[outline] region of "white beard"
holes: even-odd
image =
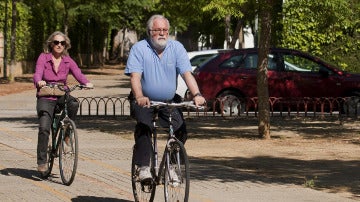
[[[151,38],[150,40],[152,44],[153,47],[157,50],[164,50],[167,44],[167,40],[158,40],[156,41]]]

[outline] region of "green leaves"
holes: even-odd
[[[359,3],[353,3],[358,1],[338,0],[324,0],[320,1],[304,0],[287,0],[283,7],[283,11],[284,17],[282,22],[283,26],[282,35],[283,40],[279,43],[284,47],[298,49],[312,53],[336,64],[343,67],[348,67],[348,70],[360,72],[360,69],[354,65],[355,63],[351,54],[356,54],[356,51],[359,51],[359,47],[355,41],[359,36],[359,30],[356,28],[359,27]],[[341,57],[334,57],[334,55],[341,55]],[[347,63],[349,65],[343,65]],[[358,6],[351,5],[353,4]]]
[[[246,2],[248,1],[244,0],[211,0],[210,3],[203,7],[203,11],[206,11],[213,12],[213,18],[222,19],[226,16],[229,15],[231,16],[240,18],[241,17],[244,15],[241,11],[242,9],[242,5]]]

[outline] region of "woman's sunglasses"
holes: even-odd
[[[56,45],[60,44],[59,43],[63,46],[67,45],[66,44],[66,41],[59,41],[55,40],[52,42]]]

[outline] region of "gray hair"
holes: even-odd
[[[168,26],[170,29],[170,24],[168,19],[162,15],[158,14],[154,14],[156,15],[152,15],[147,22],[147,35],[150,36],[150,30],[151,30],[153,26],[153,22],[154,20],[159,18],[162,19],[166,20]]]
[[[51,53],[52,51],[52,46],[51,46],[53,42],[55,36],[59,35],[63,37],[64,37],[66,43],[62,55],[69,55],[68,50],[69,49],[71,48],[71,42],[68,36],[63,33],[59,31],[56,31],[52,33],[45,42],[44,45],[44,52],[47,53]]]

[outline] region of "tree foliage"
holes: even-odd
[[[30,29],[28,21],[29,22],[31,15],[29,8],[24,4],[21,2],[17,2],[17,13],[16,36],[16,40],[15,47],[16,51],[15,59],[19,61],[22,60],[26,59],[27,55],[27,49],[26,45],[24,48],[24,45],[28,44],[31,40],[31,38],[27,36],[30,30]],[[7,12],[8,18],[7,24],[8,32],[7,34],[8,38],[8,43],[9,45],[11,40],[10,35],[10,30],[12,21],[11,20],[12,12],[11,14],[12,6],[11,1],[8,0],[8,8]],[[0,2],[0,7],[3,12],[0,12],[0,20],[1,18],[0,27],[0,31],[4,30],[5,9],[5,2]]]
[[[360,49],[359,35],[360,15],[360,5],[358,0],[324,0],[320,1],[304,0],[287,0],[284,6],[283,13],[283,25],[281,45],[284,47],[297,49],[312,53],[336,64],[347,70],[360,72],[359,68],[355,66],[356,62],[352,58],[357,58],[356,61],[358,61],[358,52]]]
[[[135,30],[142,39],[145,35],[145,23],[149,16],[155,13],[165,14],[170,20],[173,34],[182,34],[186,37],[191,38],[192,43],[196,43],[197,39],[201,36],[209,43],[211,38],[213,48],[221,48],[226,38],[236,39],[244,25],[250,25],[255,31],[255,18],[259,13],[259,0],[162,0],[121,0],[117,1],[109,0],[18,0],[17,8],[18,14],[18,19],[16,31],[16,59],[34,61],[38,54],[42,51],[43,43],[49,34],[56,30],[68,32],[73,44],[70,54],[77,56],[87,54],[100,54],[109,48],[110,39],[112,30],[120,30],[125,28]],[[356,66],[360,59],[358,52],[360,48],[359,36],[360,0],[323,0],[319,1],[305,0],[286,0],[281,11],[283,0],[277,0],[275,7],[281,9],[275,13],[272,40],[271,45],[298,49],[312,53],[336,64],[346,70],[360,72],[360,68]],[[5,0],[0,0],[0,9],[4,11],[5,1],[7,1],[9,6],[7,15],[11,16],[11,0]],[[0,28],[3,32],[5,11],[0,13]],[[7,21],[9,29],[11,25],[11,18]],[[7,37],[11,33],[8,28]],[[10,36],[7,43],[10,44]]]
[[[209,4],[208,4],[204,7],[203,8],[204,11],[215,11],[213,17],[214,18],[222,19],[223,18],[228,15],[231,16],[241,18],[244,14],[245,13],[241,12],[243,8],[242,5],[246,2],[248,1],[244,0],[211,0]]]

